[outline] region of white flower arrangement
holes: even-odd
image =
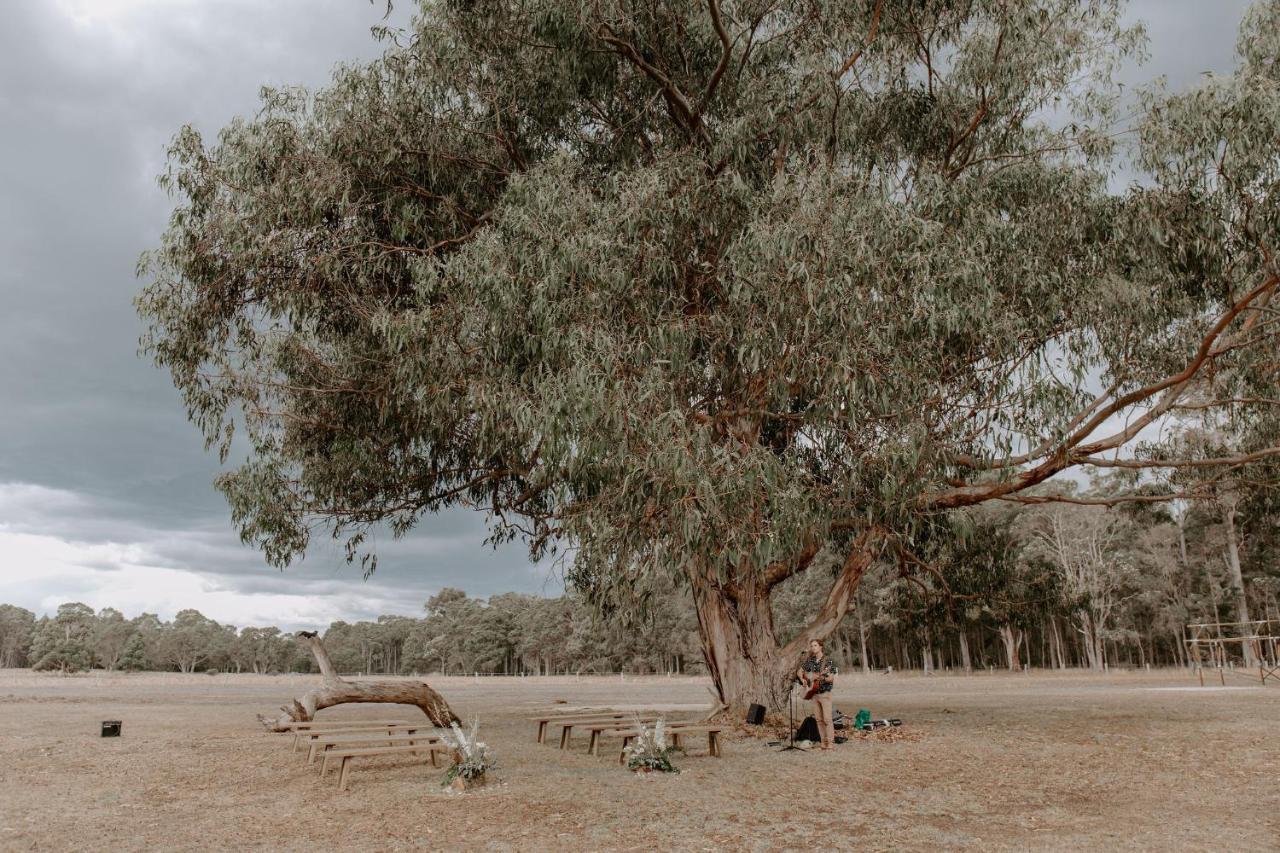
[[[466,784],[478,784],[483,780],[487,772],[497,767],[496,757],[484,742],[478,740],[478,718],[472,724],[469,733],[464,731],[456,722],[452,724],[452,735],[446,733],[442,737],[442,742],[454,750],[454,762],[447,772],[442,785],[447,786],[460,779]]]
[[[666,744],[665,720],[659,719],[651,730],[641,721],[637,719],[636,724],[639,734],[626,748],[627,766],[634,771],[647,771],[680,772],[671,764],[670,756],[679,749]]]

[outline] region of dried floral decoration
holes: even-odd
[[[445,775],[442,786],[448,786],[461,779],[465,786],[480,784],[484,781],[487,772],[497,767],[496,757],[486,744],[478,740],[478,717],[472,724],[469,733],[463,731],[457,723],[452,724],[452,735],[446,733],[441,740],[454,750],[454,762]]]
[[[671,764],[670,757],[675,751],[684,751],[677,747],[667,745],[666,740],[665,720],[659,719],[651,730],[638,718],[635,725],[640,734],[626,747],[627,767],[633,771],[642,772],[659,771],[673,773],[680,772]]]

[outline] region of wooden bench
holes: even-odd
[[[322,759],[320,773],[321,777],[327,774],[329,759],[348,751],[381,750],[391,749],[412,752],[415,747],[420,751],[425,751],[429,748],[445,749],[445,745],[441,737],[430,735],[421,735],[412,740],[401,738],[393,738],[353,742],[321,744],[317,757]]]
[[[389,735],[398,732],[406,732],[411,733],[425,729],[434,728],[428,723],[415,724],[401,723],[383,723],[385,724],[354,725],[329,728],[314,728],[295,731],[293,735],[293,751],[297,751],[300,742],[327,735],[334,735],[350,733],[354,734],[366,732],[384,732]]]
[[[567,749],[571,742],[572,729],[576,726],[584,727],[593,724],[611,724],[631,728],[638,722],[647,723],[657,721],[657,717],[652,715],[638,716],[633,713],[622,716],[596,717],[553,721],[553,725],[561,725],[560,749]]]
[[[719,736],[723,730],[722,726],[700,725],[692,725],[688,726],[680,726],[668,729],[671,745],[679,748],[682,735],[698,733],[707,733],[709,755],[718,757],[722,755]],[[641,735],[637,729],[620,733],[623,739],[618,763],[626,764],[626,750],[631,740]]]
[[[597,713],[593,712],[562,713],[556,714],[551,713],[541,716],[527,718],[538,723],[536,742],[545,744],[545,737],[547,726],[561,721],[591,719],[621,719],[627,717],[627,712],[612,712],[605,709]]]
[[[451,754],[454,748],[436,744],[429,745],[404,745],[358,748],[336,750],[326,754],[326,765],[330,758],[339,759],[339,779],[338,786],[340,790],[346,790],[348,773],[351,759],[359,757],[372,757],[392,755],[428,753],[432,766],[438,766],[436,758],[437,753]],[[322,778],[326,769],[322,768]]]
[[[313,764],[318,756],[335,747],[376,744],[427,743],[438,743],[441,739],[438,735],[410,732],[391,734],[376,732],[372,732],[365,734],[325,735],[312,739],[308,754],[308,764]]]
[[[293,748],[295,752],[302,735],[311,733],[326,732],[357,731],[379,729],[390,729],[414,725],[405,721],[395,720],[360,720],[353,721],[318,722],[314,721],[287,724],[286,727],[293,736]]]
[[[635,731],[634,720],[609,722],[603,721],[577,725],[589,732],[589,738],[588,753],[592,755],[598,754],[599,740],[606,734],[617,734]],[[675,721],[667,720],[664,724],[668,731],[697,725],[697,721]],[[643,723],[654,723],[659,718],[653,717],[640,718]]]

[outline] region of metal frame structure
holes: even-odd
[[[1221,684],[1225,686],[1226,672],[1252,679],[1257,678],[1264,687],[1269,677],[1280,682],[1280,623],[1274,619],[1244,622],[1198,623],[1187,625],[1184,643],[1189,659],[1193,662],[1202,687],[1204,683],[1204,670],[1207,665],[1217,669]],[[1242,664],[1249,659],[1246,648],[1250,650],[1258,668],[1257,675]],[[1241,667],[1234,666],[1237,659],[1242,663]]]

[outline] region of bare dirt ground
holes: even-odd
[[[1200,688],[1187,673],[931,676],[843,676],[836,690],[836,708],[904,718],[908,739],[852,741],[829,753],[778,753],[758,739],[731,739],[721,760],[705,756],[705,741],[695,741],[676,776],[638,777],[619,767],[614,746],[592,758],[582,737],[570,752],[535,743],[529,715],[563,699],[568,706],[668,707],[674,716],[689,716],[709,701],[705,680],[692,678],[444,678],[431,680],[464,718],[480,717],[483,735],[499,754],[499,785],[455,795],[440,788],[441,771],[411,760],[385,759],[354,769],[350,791],[338,792],[333,774],[323,781],[285,736],[265,733],[254,719],[314,683],[308,676],[105,674],[66,677],[0,670],[0,850],[746,850],[1280,850],[1280,687]],[[383,716],[392,708],[331,709],[320,716]],[[100,720],[122,719],[123,738],[99,738]]]

